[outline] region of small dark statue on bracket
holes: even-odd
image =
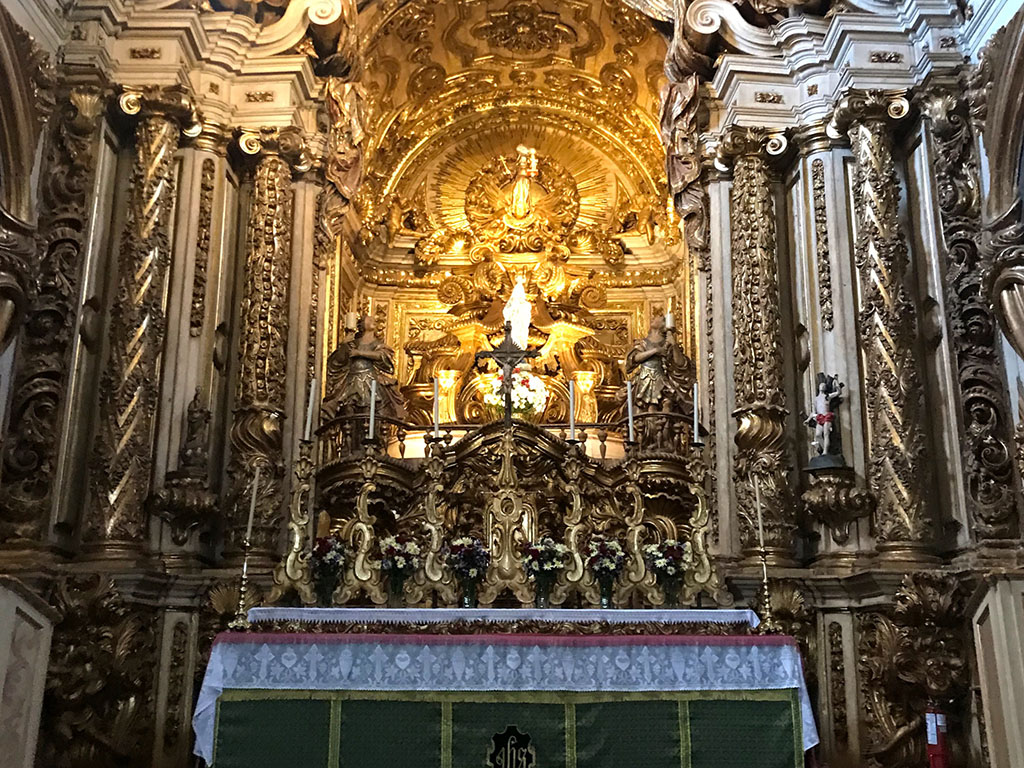
[[[809,461],[808,468],[812,470],[822,468],[847,466],[842,454],[841,435],[838,422],[838,406],[844,401],[842,396],[844,385],[834,376],[829,376],[822,372],[817,375],[815,396],[813,406],[813,411],[806,421],[807,426],[815,432],[812,444],[817,454]]]

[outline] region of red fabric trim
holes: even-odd
[[[532,634],[477,634],[455,635],[418,634],[253,633],[236,632],[224,632],[215,637],[215,643],[243,643],[346,644],[485,645],[587,647],[661,645],[764,646],[797,645],[793,637],[779,635],[694,636],[686,635],[564,635]]]

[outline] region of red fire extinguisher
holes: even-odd
[[[929,768],[949,768],[949,752],[947,738],[947,721],[946,714],[937,707],[931,704],[927,707],[925,715],[927,752]]]

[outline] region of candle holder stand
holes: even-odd
[[[228,625],[228,629],[232,631],[247,631],[251,626],[247,616],[248,568],[251,545],[251,541],[247,536],[243,542],[243,559],[239,590],[238,602],[234,617]]]

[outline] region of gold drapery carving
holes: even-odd
[[[85,540],[129,543],[140,547],[144,529],[144,503],[148,495],[152,463],[153,439],[158,393],[158,368],[164,340],[164,284],[170,259],[169,226],[175,191],[173,159],[183,129],[191,135],[197,134],[198,119],[189,96],[181,86],[124,91],[118,102],[125,115],[139,117],[135,132],[135,154],[128,200],[128,212],[119,250],[117,287],[111,308],[109,333],[110,355],[101,390],[98,459],[93,475],[98,513],[86,521]]]
[[[865,366],[865,400],[869,419],[870,487],[877,499],[874,530],[881,549],[896,557],[918,557],[933,537],[933,522],[923,496],[925,484],[925,442],[920,420],[924,417],[922,390],[915,352],[917,333],[916,307],[908,289],[908,251],[899,220],[899,184],[892,152],[892,136],[888,121],[903,118],[910,108],[906,98],[900,92],[856,91],[845,96],[836,107],[830,130],[847,132],[854,156],[853,185],[857,237],[855,246],[856,262],[860,275],[860,306],[859,331]]]
[[[730,200],[733,300],[732,305],[734,344],[737,431],[735,439],[738,448],[734,468],[741,545],[748,556],[757,552],[759,545],[756,497],[759,493],[764,530],[764,545],[769,562],[791,563],[796,511],[788,485],[789,460],[785,450],[786,409],[781,341],[781,319],[775,214],[769,158],[786,152],[786,138],[761,128],[734,128],[722,138],[718,157],[733,164],[733,183]]]
[[[42,208],[37,237],[39,260],[35,273],[36,289],[27,315],[20,356],[22,360],[13,389],[9,426],[4,443],[3,480],[0,501],[4,523],[0,539],[11,537],[34,539],[40,535],[52,497],[61,414],[66,392],[87,222],[87,192],[95,172],[98,119],[106,102],[96,88],[75,88],[60,103],[53,126],[40,196]]]
[[[240,348],[240,367],[234,423],[231,430],[235,503],[230,535],[239,544],[247,522],[246,515],[252,492],[257,494],[252,547],[261,550],[273,550],[282,511],[284,476],[282,424],[285,416],[288,294],[290,281],[293,216],[292,166],[301,171],[310,167],[304,138],[300,129],[291,127],[278,130],[265,128],[260,134],[241,133],[238,141],[241,152],[259,158],[253,172],[246,245],[244,290],[241,310],[242,336]],[[260,487],[253,489],[252,480],[260,467]]]
[[[966,103],[951,92],[931,92],[920,101],[924,115],[929,119],[935,144],[934,164],[943,236],[947,250],[946,295],[952,340],[956,356],[962,423],[960,444],[966,478],[965,486],[975,535],[982,539],[1016,538],[1019,533],[1019,495],[1015,490],[1010,408],[996,330],[997,320],[984,285],[989,265],[981,246],[981,195],[978,162]]]

